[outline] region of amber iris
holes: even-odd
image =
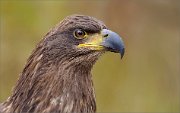
[[[76,29],[74,32],[74,37],[78,39],[82,39],[85,38],[86,34],[86,32],[85,31],[80,29]]]

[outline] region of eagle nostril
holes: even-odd
[[[105,34],[104,37],[108,37],[108,34]]]

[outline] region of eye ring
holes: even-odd
[[[84,30],[80,29],[76,29],[73,33],[74,37],[78,39],[82,39],[86,37],[87,34]]]

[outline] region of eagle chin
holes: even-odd
[[[96,103],[95,96],[92,79],[91,70],[93,66],[96,61],[104,52],[108,51],[117,52],[121,54],[122,58],[124,54],[124,45],[122,40],[120,36],[106,27],[104,23],[94,18],[89,16],[79,15],[71,15],[62,20],[58,25],[51,29],[37,45],[28,59],[24,68],[18,80],[16,85],[13,90],[12,94],[5,102],[0,105],[0,112],[4,112],[11,113],[15,112],[20,113],[28,112],[43,113],[57,112],[62,113],[92,113],[96,112]]]

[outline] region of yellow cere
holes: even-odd
[[[88,39],[87,42],[83,43],[84,44],[79,44],[78,47],[86,47],[91,48],[97,50],[102,50],[104,47],[99,44],[101,44],[103,39],[102,35],[97,33],[97,34],[90,35],[89,37],[87,36]]]

